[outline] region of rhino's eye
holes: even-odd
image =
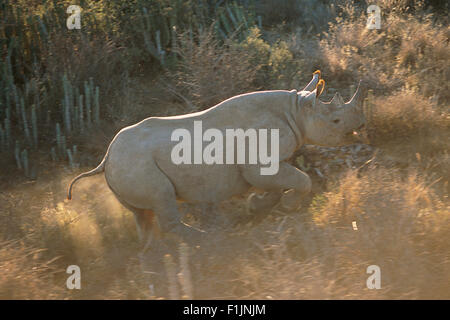
[[[333,123],[338,124],[340,121],[340,119],[337,119],[333,120]]]

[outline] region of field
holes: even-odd
[[[450,299],[450,32],[447,1],[385,0],[376,1],[381,11],[380,29],[368,29],[366,1],[303,0],[216,1],[142,0],[109,1],[75,0],[81,8],[80,29],[67,27],[67,9],[74,1],[3,0],[0,15],[0,299],[446,299]],[[260,90],[303,89],[318,68],[327,82],[321,101],[329,101],[338,90],[347,102],[361,79],[370,89],[363,106],[367,122],[365,142],[336,148],[305,145],[288,161],[307,173],[313,181],[312,192],[302,200],[301,208],[292,212],[279,207],[268,214],[250,215],[246,209],[247,193],[205,209],[213,212],[213,219],[202,218],[202,207],[179,203],[185,220],[209,231],[198,247],[178,242],[142,253],[133,215],[116,200],[101,174],[78,182],[72,201],[67,200],[66,189],[72,178],[97,166],[117,131],[150,116],[178,115],[203,110],[237,94]],[[81,289],[68,290],[66,269],[73,264],[81,269]],[[381,273],[381,289],[368,289],[368,266],[378,266]]]

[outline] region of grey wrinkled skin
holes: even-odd
[[[168,117],[150,117],[134,125],[122,129],[113,139],[101,164],[96,168],[75,178],[70,185],[68,193],[69,200],[74,182],[84,177],[96,174],[104,171],[107,183],[120,202],[126,207],[134,212],[140,237],[148,245],[153,236],[155,222],[152,215],[156,215],[156,223],[162,233],[177,233],[189,237],[193,229],[181,224],[176,199],[192,203],[217,203],[238,194],[243,194],[252,187],[267,191],[266,196],[259,197],[251,196],[248,206],[254,212],[275,206],[280,200],[280,194],[289,189],[294,190],[286,195],[291,198],[283,201],[295,206],[296,199],[311,191],[311,180],[307,174],[286,162],[303,144],[312,144],[325,146],[337,146],[354,142],[354,131],[363,126],[365,121],[362,109],[363,91],[360,85],[354,96],[348,103],[344,103],[338,93],[329,103],[320,102],[317,87],[321,73],[316,71],[311,82],[302,90],[281,90],[253,92],[232,97],[204,111],[184,115]],[[259,129],[279,129],[279,169],[277,174],[264,176],[260,174],[261,164],[187,164],[175,165],[171,159],[171,149],[179,142],[170,140],[173,130],[180,128],[188,129],[193,137],[193,121],[202,120],[203,132],[210,128],[220,129],[225,136],[225,128]]]

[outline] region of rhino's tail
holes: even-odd
[[[95,168],[94,169],[87,172],[81,174],[74,178],[71,182],[68,189],[68,193],[67,196],[68,200],[71,200],[72,198],[72,188],[74,183],[80,179],[94,175],[104,172],[104,169],[108,153],[107,153],[100,164]]]

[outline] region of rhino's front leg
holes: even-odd
[[[253,214],[258,213],[263,214],[267,214],[278,204],[280,200],[282,195],[282,191],[270,191],[260,195],[254,193],[250,194],[247,200],[247,212]]]
[[[297,209],[300,204],[301,196],[311,192],[311,180],[307,174],[295,167],[285,162],[280,162],[279,171],[274,175],[261,175],[260,168],[261,167],[253,165],[242,167],[242,173],[247,182],[253,186],[259,188],[269,191],[267,195],[263,197],[263,201],[267,196],[267,201],[272,207],[276,205],[275,200],[278,202],[279,197],[282,193],[281,201],[282,205],[288,209],[291,210]],[[255,202],[255,198],[248,200]],[[287,189],[289,191],[284,193]]]

